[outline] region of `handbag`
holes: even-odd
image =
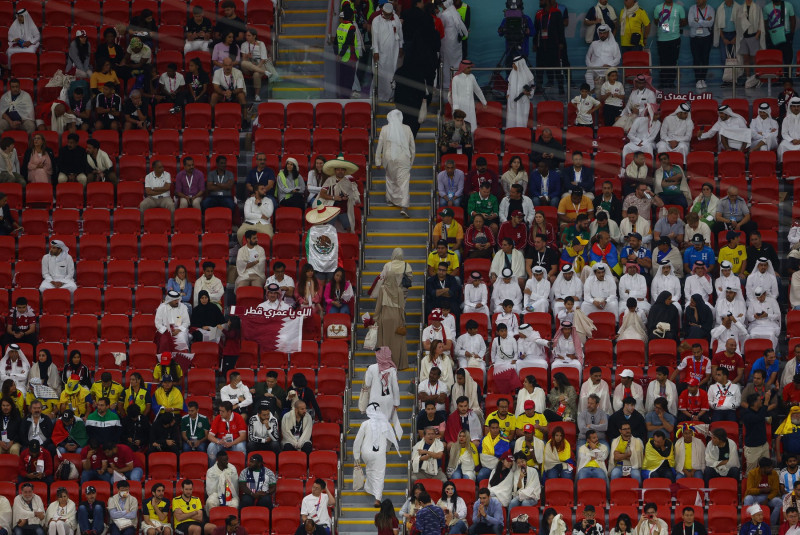
[[[396,334],[400,336],[406,336],[407,332],[407,330],[405,326],[400,326],[396,328],[395,333]]]
[[[362,468],[360,464],[355,464],[353,470],[353,491],[358,491],[364,488],[365,480],[365,476]]]
[[[332,339],[345,339],[349,337],[348,330],[348,326],[344,324],[332,324],[327,327],[326,337]]]
[[[377,347],[378,333],[378,329],[377,325],[373,325],[368,328],[364,341],[362,346],[364,350],[373,350]]]
[[[726,59],[725,63],[726,67],[723,72],[722,81],[728,83],[733,83],[737,76],[735,71],[739,64],[738,58],[736,56],[735,52],[732,53],[726,50]]]
[[[407,289],[411,288],[412,284],[412,278],[407,271],[404,271],[402,278],[401,284],[403,288]],[[406,262],[406,267],[408,267],[408,265]]]

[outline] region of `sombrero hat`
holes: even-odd
[[[337,158],[326,161],[323,167],[323,173],[328,176],[331,176],[335,174],[335,169],[340,168],[344,168],[347,174],[352,174],[358,171],[359,166],[349,161],[345,160],[341,153]]]
[[[324,224],[332,220],[339,215],[341,209],[334,206],[326,206],[318,199],[315,207],[308,211],[305,217],[307,222],[312,225]]]

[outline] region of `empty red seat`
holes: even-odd
[[[149,132],[144,130],[128,130],[123,132],[122,137],[123,154],[137,155],[144,156],[150,154],[150,147]]]
[[[242,120],[241,113],[241,106],[237,103],[219,103],[213,108],[214,116],[215,136],[218,128],[228,128],[237,130],[241,129],[241,124]]]
[[[288,127],[310,129],[314,128],[314,106],[309,102],[290,102],[286,107],[286,123]]]
[[[315,120],[317,128],[331,128],[339,130],[342,128],[342,107],[340,103],[336,102],[318,102],[315,108]]]

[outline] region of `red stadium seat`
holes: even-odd
[[[86,204],[87,208],[102,208],[109,209],[113,208],[115,203],[114,190],[114,185],[107,182],[93,182],[86,185]],[[143,192],[139,192],[139,203],[143,198]],[[141,185],[136,186],[141,190]]]
[[[547,479],[544,484],[545,506],[557,505],[560,506],[572,506],[574,493],[574,481],[566,479]]]
[[[257,153],[276,154],[280,154],[283,152],[282,143],[282,131],[274,128],[259,128],[254,134],[254,146]]]
[[[301,502],[305,493],[303,489],[303,481],[296,479],[292,479],[280,478],[276,487],[275,492],[276,503],[273,505],[295,505]]]
[[[107,263],[107,282],[109,285],[135,287],[135,265],[133,261],[129,260],[112,260]]]
[[[646,50],[642,51],[631,51],[625,52],[622,56],[622,63],[623,67],[627,67],[623,71],[624,81],[628,81],[640,74],[647,76],[651,76],[651,70],[647,68],[629,68],[632,67],[649,67],[651,64],[650,52]]]
[[[318,102],[315,108],[315,120],[317,128],[333,128],[341,131],[343,125],[342,114],[342,107],[340,103],[336,102]]]
[[[338,154],[341,146],[340,141],[339,130],[335,128],[318,128],[314,130],[313,143],[315,152],[323,154]]]
[[[323,450],[328,450],[336,452],[340,451],[340,429],[338,424],[334,423],[318,423],[314,425],[314,431],[312,435],[312,442],[315,454]]]
[[[713,181],[715,173],[714,164],[714,154],[710,152],[697,151],[693,151],[688,154],[687,161],[687,172],[690,180],[700,180]]]
[[[773,178],[777,176],[777,172],[776,153],[773,151],[757,151],[749,153],[749,167],[748,169],[751,179],[762,178]]]
[[[75,182],[73,183],[67,182],[56,185],[56,207],[61,208],[82,209],[84,206],[84,187],[79,183]]]
[[[167,208],[150,208],[144,212],[144,228],[145,232],[155,234],[169,234],[172,230],[172,214]]]
[[[344,127],[354,127],[370,129],[371,125],[371,108],[368,102],[347,102],[344,107]]]
[[[39,318],[39,330],[38,334],[40,342],[56,342],[65,343],[67,340],[67,316],[44,315]]]
[[[25,202],[26,208],[41,208],[50,209],[52,206],[54,198],[52,185],[40,183],[30,183],[26,185],[25,196]]]
[[[29,261],[21,260],[16,263],[14,267],[15,273],[15,283],[17,288],[34,288],[38,289],[42,282],[41,261],[39,260]]]
[[[123,260],[134,260],[139,256],[138,245],[138,236],[131,234],[113,234],[110,239],[110,256],[112,259]]]
[[[59,234],[68,234],[76,237],[79,233],[80,227],[80,214],[79,210],[66,208],[68,209],[58,209],[54,210],[52,216],[53,232]],[[76,185],[80,187],[80,183]]]
[[[780,65],[784,63],[781,50],[768,49],[766,50],[757,50],[755,57],[755,66],[756,64],[755,75],[763,82],[780,79],[784,76],[782,67],[759,67],[759,65]]]
[[[479,127],[473,134],[473,140],[475,151],[496,154],[501,154],[501,143],[502,135],[500,129]]]
[[[123,132],[122,137],[123,154],[145,156],[150,153],[150,146],[149,133],[144,130],[128,130]]]
[[[208,466],[208,456],[203,454],[205,452],[184,452],[180,454],[180,478],[197,479],[204,479]],[[174,467],[171,477],[174,477],[175,472]]]
[[[240,516],[241,526],[245,529],[247,533],[256,535],[261,534],[265,534],[269,532],[270,516],[267,510],[259,506],[249,506],[241,509]]]
[[[220,154],[233,155],[238,156],[240,149],[239,130],[232,128],[225,128],[215,127],[213,135],[213,153]]]
[[[100,287],[104,286],[105,277],[104,274],[104,265],[103,261],[97,260],[81,260],[76,267],[76,283],[79,288],[84,287]]]
[[[710,533],[715,534],[733,533],[737,531],[738,522],[737,521],[737,507],[733,505],[717,505],[708,508],[708,529]]]
[[[577,502],[579,509],[581,505],[591,504],[600,510],[604,510],[606,502],[606,480],[599,478],[588,478],[577,481]]]
[[[214,123],[215,129],[222,128],[228,128],[237,130],[237,133],[241,128],[241,106],[237,103],[218,103],[214,108]]]
[[[146,341],[151,342],[154,338],[156,332],[154,324],[155,318],[154,314],[137,314],[133,316],[131,323],[132,340],[137,341]]]
[[[562,129],[564,125],[564,104],[560,101],[541,101],[536,107],[536,122],[538,127],[544,126]]]
[[[307,475],[307,463],[308,457],[304,452],[298,451],[282,451],[279,457],[279,468],[281,476],[286,478],[305,479]]]
[[[73,297],[74,305],[74,312],[77,314],[95,314],[102,309],[102,298],[100,288],[94,287],[80,287],[75,290]],[[80,263],[81,267],[85,261]]]
[[[263,102],[258,105],[258,120],[259,130],[263,128],[271,128],[281,130],[285,128],[285,109],[283,104],[276,102]]]
[[[71,296],[69,290],[62,288],[46,289],[42,294],[43,306],[43,310],[44,314],[67,317],[71,311]]]
[[[624,138],[624,131],[622,128],[613,126],[604,126],[598,128],[597,135],[597,152],[604,151],[619,154],[622,150]]]
[[[613,346],[611,340],[607,340],[591,338],[586,341],[584,352],[584,366],[602,366],[606,365],[613,360]]]
[[[746,170],[744,153],[740,151],[726,151],[718,153],[718,173],[721,180],[737,178],[744,178]]]
[[[588,315],[598,329],[593,333],[593,338],[598,338],[611,339],[616,333],[616,319],[613,313],[609,312],[594,312]]]
[[[213,369],[205,369],[193,368],[188,371],[188,392],[210,392],[216,388],[216,382]]]
[[[38,56],[34,53],[22,52],[18,52],[10,57],[10,71],[14,73],[14,75],[20,78],[37,78],[38,74]]]
[[[314,106],[309,102],[290,102],[286,107],[286,123],[288,127],[293,128],[314,129]]]
[[[153,145],[161,154],[180,154],[180,149],[179,133],[177,130],[167,129],[156,129],[153,134]],[[156,158],[152,156],[151,161],[151,165],[155,162]]]
[[[526,155],[530,153],[532,148],[532,137],[531,130],[526,127],[514,127],[505,129],[505,149],[506,153],[511,152]]]
[[[635,366],[643,363],[645,352],[645,344],[640,340],[621,340],[617,342],[616,349],[616,358],[617,365]]]
[[[183,154],[201,154],[206,156],[210,153],[209,132],[207,129],[197,128],[185,128],[183,132]]]
[[[167,235],[153,234],[146,234],[142,236],[141,243],[141,258],[149,260],[160,260],[164,261],[168,259],[169,255],[168,251],[169,243]]]
[[[121,182],[117,184],[117,206],[125,208],[138,208],[138,207],[144,198],[144,193],[143,182]],[[113,188],[113,184],[107,184],[112,188]]]

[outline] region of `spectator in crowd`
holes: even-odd
[[[309,454],[312,449],[311,439],[313,423],[313,418],[307,411],[306,403],[300,399],[293,403],[293,408],[284,414],[281,424],[283,451],[302,451]]]
[[[634,372],[629,369],[623,369],[619,375],[619,382],[614,391],[612,400],[613,408],[616,411],[621,409],[623,405],[623,400],[633,397],[636,401],[636,410],[643,415],[645,414],[644,405],[644,393],[641,385],[634,382]]]
[[[564,431],[562,427],[558,426],[552,429],[550,437],[544,448],[544,457],[542,467],[544,480],[551,479],[573,479],[574,461],[575,461],[570,443],[566,440]]]
[[[188,309],[181,302],[181,297],[179,293],[174,291],[169,291],[165,299],[158,307],[155,315],[156,339],[155,341],[159,352],[178,350],[183,352],[189,349],[189,336],[188,332],[190,323]]]
[[[608,425],[607,438],[611,441],[619,435],[619,430],[623,421],[630,424],[632,434],[644,442],[647,438],[647,430],[645,420],[642,414],[635,410],[637,401],[633,397],[624,399],[622,408],[610,415]]]
[[[609,479],[611,480],[623,477],[630,477],[638,482],[642,479],[641,471],[644,454],[644,446],[641,439],[632,435],[632,428],[630,423],[626,421],[622,421],[617,430],[617,435],[611,442],[609,450],[611,453],[608,464],[609,474]]]
[[[88,388],[87,389],[81,381],[81,375],[70,370],[70,374],[66,376],[66,381],[64,384],[64,389],[59,398],[59,412],[63,413],[71,407],[75,412],[76,416],[83,418],[87,416],[91,411],[91,404],[92,398]],[[79,366],[86,366],[80,363],[80,352],[72,352],[70,356],[70,361],[78,360]],[[88,368],[87,371],[87,380],[84,382],[88,383]],[[69,371],[66,366],[65,372]],[[0,366],[2,365],[2,361],[0,361]]]
[[[112,495],[108,502],[108,510],[111,522],[110,534],[114,535],[135,535],[138,525],[138,499],[130,494],[130,486],[127,480],[121,480],[116,483],[117,494]]]
[[[240,49],[238,45],[235,41],[235,36],[233,31],[225,31],[225,33],[220,35],[221,39],[214,47],[212,53],[212,70],[215,71],[223,67],[222,62],[224,58],[231,58],[233,67],[239,67],[241,59]]]
[[[236,264],[237,276],[235,286],[237,288],[245,286],[252,286],[263,287],[266,281],[265,274],[266,254],[263,247],[258,244],[258,231],[251,228],[244,232],[244,241],[243,246],[238,249]],[[267,198],[264,203],[270,202]]]
[[[21,451],[19,457],[18,482],[22,483],[30,481],[34,482],[39,481],[48,484],[52,483],[53,479],[53,464],[52,457],[49,451],[43,447],[38,439],[33,439],[28,442],[27,448]]]
[[[232,371],[229,375],[229,384],[223,386],[220,392],[220,398],[221,402],[228,401],[232,404],[232,409],[240,414],[247,414],[247,408],[252,405],[252,396],[248,387],[242,381],[240,372]]]
[[[13,516],[14,535],[46,535],[44,528],[46,515],[43,501],[38,495],[34,493],[33,484],[29,482],[25,482],[20,485],[19,493],[14,499],[12,512]]]
[[[645,415],[645,419],[648,431],[648,435],[651,439],[658,430],[663,430],[669,437],[673,433],[676,421],[676,417],[668,411],[668,405],[665,398],[657,398],[654,402],[653,409]]]
[[[52,441],[53,424],[51,419],[42,413],[42,404],[41,400],[36,399],[29,404],[28,408],[29,414],[27,418],[23,419],[20,428],[20,437],[22,447],[29,447],[33,441],[38,441],[38,444],[52,456],[55,452],[55,448]]]
[[[629,141],[623,148],[623,161],[630,153],[640,152],[652,156],[656,147],[655,143],[661,129],[660,113],[655,104],[648,104],[646,110],[645,114],[634,119],[629,131],[628,136]]]
[[[183,163],[184,169],[177,173],[175,184],[175,193],[178,200],[178,208],[201,208],[201,204],[205,193],[205,178],[202,171],[195,169],[194,159],[190,157],[183,157]]]
[[[236,210],[235,195],[232,194],[232,186],[234,182],[233,174],[226,169],[227,157],[220,155],[216,159],[216,167],[209,174],[205,184],[206,193],[201,203],[201,207],[205,212],[208,208],[221,207],[228,208],[233,214]],[[251,188],[248,177],[247,189],[249,193]],[[273,176],[273,186],[274,184],[274,174]]]
[[[646,413],[652,411],[656,399],[663,398],[667,401],[668,412],[673,415],[677,415],[677,407],[678,395],[675,383],[670,379],[669,368],[665,366],[658,366],[656,369],[656,375],[655,380],[651,380],[648,385],[646,394],[645,409]]]
[[[49,252],[42,257],[42,275],[43,281],[40,287],[40,291],[55,288],[63,288],[69,290],[71,295],[76,290],[74,261],[72,257],[69,253],[69,248],[60,240],[51,240],[49,244]]]
[[[101,534],[105,528],[106,507],[104,503],[97,500],[97,492],[94,486],[89,485],[84,489],[86,500],[81,501],[77,509],[77,522],[81,533],[87,533],[91,535]]]
[[[216,462],[207,470],[205,482],[207,496],[205,506],[206,513],[210,513],[212,508],[220,506],[226,506],[238,508],[239,504],[238,493],[239,484],[238,475],[234,466],[228,462],[228,452],[221,448],[216,454]]]
[[[203,8],[198,5],[192,6],[192,14],[187,20],[184,31],[185,37],[184,53],[195,51],[203,51],[208,52],[212,36],[212,24],[209,18],[205,17]]]
[[[249,459],[247,467],[240,472],[239,477],[238,491],[242,508],[252,506],[266,507],[271,509],[273,506],[273,502],[272,498],[276,491],[276,484],[277,480],[275,475],[270,469],[265,467],[263,463],[263,457],[259,454],[252,454]]]
[[[25,186],[25,180],[20,173],[20,165],[17,152],[15,148],[15,143],[12,137],[5,137],[0,140],[0,182],[15,182]]]
[[[773,466],[773,461],[768,457],[762,457],[758,462],[758,466],[749,470],[747,477],[747,482],[746,493],[743,503],[744,506],[760,505],[768,505],[771,510],[770,524],[777,525],[782,511],[782,500],[779,496],[780,492],[778,475]]]
[[[213,73],[212,86],[210,101],[212,108],[219,102],[238,102],[243,108],[243,118],[245,115],[246,99],[245,86],[242,71],[234,67],[234,60],[230,57],[226,57],[220,61],[221,67]]]
[[[208,292],[211,302],[221,307],[221,301],[224,294],[224,286],[219,278],[215,274],[216,265],[210,261],[206,261],[202,263],[203,275],[196,280],[194,286],[194,306],[200,305],[199,298],[199,293],[204,290]]]
[[[492,533],[498,535],[503,533],[504,528],[503,507],[496,497],[492,497],[488,488],[481,488],[478,492],[478,499],[474,504],[472,520],[472,524],[469,529],[469,535],[476,535],[480,533]]]
[[[565,154],[563,145],[560,141],[556,140],[550,128],[543,128],[541,135],[534,145],[534,150],[532,154],[534,163],[538,166],[538,164],[541,160],[545,160],[550,170],[557,169],[564,161]]]
[[[577,457],[576,480],[588,478],[597,478],[606,479],[608,472],[607,464],[609,452],[608,446],[600,442],[597,431],[591,430],[585,431],[585,443],[578,448]]]
[[[93,108],[97,103],[96,97],[103,93],[103,87],[109,83],[113,84],[113,88],[119,87],[121,83],[114,68],[121,68],[119,62],[123,56],[119,55],[116,64],[112,58],[106,58],[98,62],[98,69],[93,72],[90,78],[90,82],[91,96],[93,100],[89,107]]]
[[[100,149],[100,145],[98,141],[94,139],[88,139],[86,149],[86,166],[85,171],[88,182],[110,182],[116,184],[117,180],[117,175],[115,171],[115,167],[107,153]]]
[[[737,445],[732,439],[728,438],[726,431],[720,427],[711,431],[711,439],[706,447],[706,469],[704,475],[706,485],[710,480],[716,477],[729,477],[735,479],[738,483],[740,476],[740,465]]]
[[[132,404],[127,407],[125,416],[121,419],[122,433],[120,441],[134,451],[144,451],[148,446],[151,429],[151,425],[148,416],[142,416],[140,407],[136,404]],[[148,394],[148,400],[150,399]]]
[[[170,193],[171,189],[171,177],[169,172],[165,171],[162,163],[159,159],[152,163],[152,172],[145,176],[145,199],[139,204],[139,209],[143,212],[148,209],[156,207],[165,208],[173,212],[175,207]]]
[[[29,305],[26,297],[20,296],[15,301],[15,305],[9,312],[6,319],[6,326],[4,335],[2,341],[6,346],[6,355],[10,345],[17,345],[21,343],[35,345],[36,341],[37,316],[33,308]],[[11,368],[21,368],[13,373],[22,373],[22,368],[27,364],[27,360],[12,359],[13,361]],[[0,380],[6,378],[2,372],[0,372]]]
[[[332,533],[332,520],[327,509],[334,504],[335,500],[334,496],[328,488],[326,482],[322,479],[315,479],[311,487],[311,494],[305,496],[301,502],[300,513],[302,522],[311,519],[329,535]]]
[[[172,504],[173,520],[175,529],[189,535],[212,535],[216,527],[215,525],[204,521],[204,516],[202,504],[198,497],[193,496],[193,485],[192,481],[188,479],[183,479],[180,484],[181,488],[181,494],[172,499]]]
[[[207,451],[208,443],[208,433],[210,429],[210,423],[206,416],[199,413],[199,404],[195,401],[191,401],[187,403],[188,413],[181,418],[181,434],[183,441],[183,451],[199,451],[203,452]]]
[[[179,454],[181,450],[180,433],[180,429],[176,422],[173,412],[166,410],[155,419],[151,428],[150,440],[152,451],[171,452]],[[174,392],[177,392],[177,388],[173,388]]]
[[[86,423],[87,436],[91,439],[95,439],[101,444],[118,443],[121,433],[121,424],[119,416],[111,408],[117,406],[112,404],[108,396],[97,397],[96,406],[96,410],[87,416]]]
[[[0,133],[10,130],[23,130],[29,134],[32,134],[35,128],[35,122],[34,105],[30,94],[26,91],[21,90],[19,81],[15,78],[11,78],[8,83],[8,91],[0,97]],[[20,51],[19,47],[9,46],[8,53],[9,57],[14,53]],[[30,20],[30,16],[25,9],[26,25]]]
[[[208,435],[209,443],[207,450],[209,461],[212,462],[217,458],[217,453],[223,450],[232,450],[242,452],[246,452],[247,427],[241,415],[233,410],[233,404],[229,401],[223,401],[220,405],[219,414],[213,421]]]
[[[173,531],[169,521],[169,516],[170,508],[169,504],[164,498],[165,485],[161,483],[155,483],[151,488],[152,497],[143,503],[142,514],[142,527],[143,535],[171,535]]]
[[[768,415],[767,409],[772,391],[768,389],[763,396],[755,392],[747,394],[742,404],[741,417],[742,424],[747,426],[747,432],[744,438],[744,449],[745,467],[748,472],[756,466],[761,458],[770,456],[770,442],[767,432],[766,419]],[[759,386],[763,390],[763,373],[762,371]]]

